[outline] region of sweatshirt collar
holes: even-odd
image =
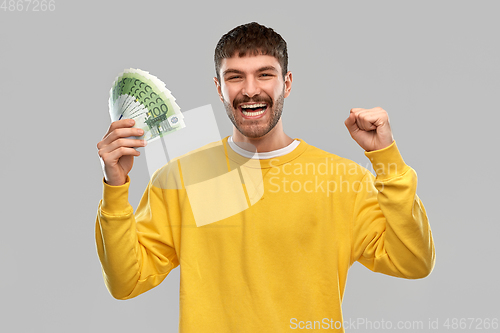
[[[230,136],[226,136],[222,141],[224,146],[226,157],[237,165],[245,165],[249,167],[253,167],[256,165],[260,164],[260,168],[263,169],[269,168],[287,163],[295,159],[305,152],[309,145],[303,140],[298,138],[294,139],[300,141],[299,145],[295,149],[289,153],[284,155],[267,159],[253,160],[254,162],[248,163],[250,159],[239,154],[234,151],[229,145],[227,141]],[[257,163],[254,161],[258,161],[260,163]]]

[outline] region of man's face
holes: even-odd
[[[270,132],[280,120],[282,112],[284,99],[290,94],[292,78],[291,71],[287,73],[284,80],[281,71],[281,66],[275,57],[266,55],[248,56],[240,57],[236,55],[222,60],[220,70],[220,82],[214,78],[220,98],[224,105],[229,118],[241,134],[249,138],[260,138]]]

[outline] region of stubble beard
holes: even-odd
[[[269,99],[261,99],[263,98],[241,100],[233,102],[234,106],[232,105],[224,99],[223,103],[229,118],[233,124],[243,136],[254,139],[262,137],[271,131],[277,124],[281,118],[284,102],[284,86],[283,90],[274,103]],[[243,126],[243,122],[240,115],[238,122],[235,117],[235,115],[239,111],[237,107],[238,103],[245,103],[247,102],[266,102],[268,105],[270,118],[268,124],[264,127],[260,126],[261,119],[255,120],[244,119],[245,126]]]

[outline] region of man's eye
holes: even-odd
[[[263,73],[262,72],[261,77],[271,77],[272,75],[268,73]]]
[[[239,76],[230,76],[232,77],[228,77],[227,80],[237,79],[241,77]]]

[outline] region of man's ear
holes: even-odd
[[[222,103],[223,102],[224,102],[223,96],[222,95],[221,86],[217,78],[218,77],[214,77],[213,79],[216,86],[217,91],[220,99]]]
[[[292,83],[293,79],[291,71],[290,71],[286,73],[284,80],[285,89],[284,92],[284,98],[288,97],[291,91]]]

